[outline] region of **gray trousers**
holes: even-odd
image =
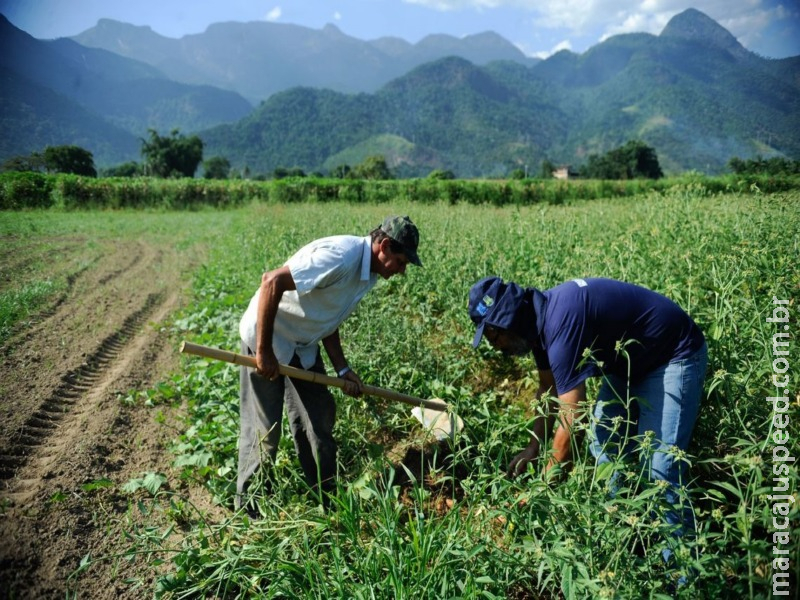
[[[335,485],[337,446],[332,434],[335,421],[336,406],[333,396],[326,386],[280,376],[275,382],[258,375],[254,368],[240,367],[240,424],[237,490],[235,504],[238,509],[247,500],[243,496],[248,489],[250,480],[260,467],[265,476],[270,463],[274,462],[281,436],[281,426],[283,410],[285,405],[294,443],[306,482],[314,490],[330,491]],[[325,374],[322,358],[318,353],[316,362],[311,370]],[[295,355],[289,365],[301,368],[299,358]],[[253,355],[247,345],[242,342],[242,354]]]

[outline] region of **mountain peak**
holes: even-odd
[[[121,31],[134,32],[154,33],[151,27],[147,25],[134,25],[129,23],[123,22],[108,18],[100,18],[95,26],[97,30],[106,31],[112,31],[116,32]]]
[[[731,33],[701,11],[690,8],[676,15],[670,20],[661,33],[661,37],[668,37],[679,38],[714,46],[727,51],[738,58],[748,55],[749,53],[737,40]]]
[[[346,37],[344,33],[335,25],[330,23],[327,23],[322,30],[322,33],[332,38],[339,37]]]

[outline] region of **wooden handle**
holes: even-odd
[[[240,354],[216,348],[204,346],[185,341],[180,346],[180,352],[253,368],[257,368],[255,357]],[[441,401],[423,399],[374,386],[364,384],[362,388],[364,393],[393,401],[397,401],[416,406],[421,406],[439,411],[447,410],[447,404]],[[292,378],[344,389],[345,380],[306,370],[280,364],[278,373]]]

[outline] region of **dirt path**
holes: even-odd
[[[125,404],[119,399],[131,390],[148,388],[179,367],[175,345],[160,325],[181,304],[181,281],[187,270],[174,250],[142,240],[91,243],[78,239],[56,239],[46,246],[58,253],[53,263],[71,268],[66,290],[30,322],[19,326],[0,353],[0,598],[63,598],[70,587],[81,598],[141,597],[152,592],[133,591],[121,582],[127,577],[136,576],[136,562],[100,560],[77,583],[69,578],[85,555],[93,558],[113,556],[125,548],[124,531],[129,513],[129,498],[119,492],[120,485],[147,472],[168,472],[172,458],[166,448],[177,432],[169,427],[177,409],[147,409],[140,404]],[[0,254],[0,261],[7,271],[17,269],[31,258]],[[114,487],[91,485],[109,480]]]

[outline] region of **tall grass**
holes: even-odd
[[[258,498],[259,520],[232,511],[238,426],[237,373],[233,367],[189,358],[170,384],[147,394],[151,403],[185,401],[190,412],[185,431],[176,442],[173,474],[202,481],[226,513],[222,521],[210,522],[177,491],[134,492],[139,505],[169,516],[167,526],[148,521],[130,526],[130,557],[152,561],[157,597],[280,598],[608,598],[679,597],[766,598],[771,592],[771,417],[772,331],[767,323],[773,296],[792,301],[791,390],[799,389],[796,317],[799,283],[800,195],[712,194],[703,188],[685,187],[661,194],[571,204],[500,207],[449,202],[360,205],[339,202],[249,206],[227,213],[224,228],[210,212],[195,223],[215,244],[204,267],[195,274],[193,303],[173,322],[177,337],[235,350],[238,320],[265,269],[275,268],[303,244],[324,234],[369,232],[388,213],[409,214],[420,227],[423,267],[378,285],[341,329],[346,355],[365,382],[424,397],[441,397],[454,405],[468,427],[452,444],[425,445],[405,405],[338,396],[339,485],[335,510],[325,513],[305,490],[288,431],[284,431],[274,471],[275,492]],[[703,404],[688,460],[691,480],[684,490],[697,515],[697,534],[674,540],[665,529],[660,491],[629,464],[618,465],[626,475],[617,496],[608,495],[609,470],[596,468],[584,437],[577,436],[573,469],[541,476],[542,461],[515,482],[503,476],[508,461],[526,444],[537,405],[533,399],[537,383],[532,359],[502,359],[485,346],[473,351],[465,301],[469,285],[489,273],[544,289],[574,277],[607,276],[638,283],[670,296],[690,312],[707,335],[710,359]],[[793,504],[791,552],[795,573],[800,555],[797,503]],[[793,401],[789,433],[797,449],[800,401]],[[669,545],[677,562],[667,566],[660,554]],[[791,474],[791,488],[797,498],[797,469]],[[680,575],[688,576],[687,584],[675,587]],[[585,431],[587,417],[575,426]]]

